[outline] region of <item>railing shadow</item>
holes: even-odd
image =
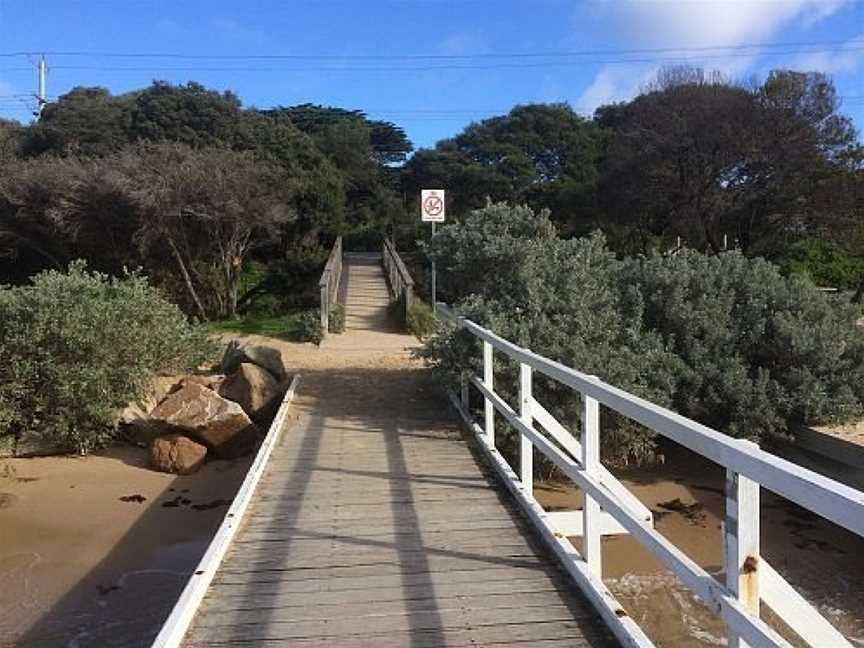
[[[344,645],[374,645],[381,642],[415,648],[446,645],[455,633],[473,634],[471,603],[449,584],[447,595],[438,592],[452,567],[464,582],[482,582],[488,569],[512,569],[549,578],[549,601],[566,612],[566,622],[585,636],[585,645],[609,645],[600,621],[578,594],[568,590],[559,571],[506,497],[496,490],[490,474],[483,468],[467,479],[464,471],[434,462],[436,444],[469,444],[426,370],[380,368],[317,371],[304,374],[298,406],[299,422],[286,430],[282,445],[272,455],[270,471],[261,484],[267,495],[250,510],[255,539],[246,541],[242,529],[228,564],[211,591],[214,608],[205,607],[193,638],[233,645],[270,641],[298,642],[327,640]],[[461,510],[480,489],[489,489],[522,540],[518,543],[501,542],[500,551],[488,551],[496,545],[492,531],[487,546],[431,540],[424,527],[424,514],[433,498],[435,507],[447,507],[451,496],[453,515],[470,523],[470,512]],[[365,588],[371,576],[380,588],[402,591],[391,598]],[[522,607],[508,611],[506,626],[519,626]],[[363,534],[351,530],[359,524],[368,526]],[[366,496],[370,506],[356,506]],[[421,468],[428,458],[434,469]],[[230,591],[230,604],[221,597]],[[469,446],[464,455],[470,463]]]

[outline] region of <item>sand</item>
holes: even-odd
[[[50,457],[27,459],[8,459],[0,462],[0,646],[148,646],[207,546],[250,463],[250,459],[210,462],[194,475],[182,477],[157,472],[147,468],[146,451],[128,446],[85,457]],[[189,503],[163,507],[179,496]]]
[[[815,430],[835,437],[840,439],[860,446],[864,446],[864,421],[854,423],[835,425],[814,426]]]

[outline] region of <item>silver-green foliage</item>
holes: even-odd
[[[615,282],[618,263],[605,246],[601,236],[568,240],[558,238],[546,212],[535,215],[530,208],[493,204],[472,213],[461,225],[443,228],[429,252],[436,257],[447,290],[456,296],[458,311],[509,340],[589,374],[595,374],[619,386],[661,404],[669,404],[678,359],[664,348],[660,337],[642,326],[637,299],[624,300]],[[479,373],[480,350],[475,339],[466,333],[446,330],[427,344],[427,355],[452,384],[468,367]],[[620,462],[638,461],[650,456],[654,448],[651,434],[616,417],[608,416],[604,418],[603,444],[606,455]],[[572,430],[578,429],[580,401],[571,390],[539,377],[535,381],[535,397]],[[516,402],[518,370],[500,354],[496,354],[496,388],[511,404]],[[515,445],[514,437],[501,435],[505,444]]]
[[[436,327],[436,320],[431,307],[419,299],[414,301],[407,310],[405,317],[405,326],[408,332],[412,334],[419,340],[424,341],[434,334]]]
[[[756,440],[785,435],[796,425],[848,421],[864,414],[864,333],[855,324],[857,310],[841,299],[817,291],[811,282],[801,277],[784,278],[775,266],[761,259],[750,259],[736,252],[710,256],[686,249],[676,256],[629,259],[621,263],[619,286],[630,297],[641,303],[643,325],[661,335],[667,348],[680,359],[672,397],[675,410],[729,434]]]
[[[462,224],[443,228],[429,250],[441,270],[443,286],[462,314],[513,342],[729,433],[757,440],[783,434],[797,423],[847,419],[861,414],[864,393],[864,334],[853,324],[854,312],[832,302],[804,280],[783,278],[773,265],[736,254],[709,256],[689,251],[676,256],[618,260],[606,247],[602,235],[567,240],[559,238],[546,213],[492,203],[472,213]],[[647,459],[654,449],[653,434],[605,409],[602,417],[604,454],[609,460],[622,463]],[[478,342],[466,333],[446,329],[427,344],[427,355],[452,384],[468,369],[480,374]],[[535,396],[572,430],[578,429],[580,402],[571,390],[538,376],[535,380]],[[516,402],[517,368],[496,353],[496,387],[511,404]]]
[[[202,328],[190,324],[178,307],[166,300],[140,274],[130,273],[120,279],[89,271],[83,262],[73,262],[66,272],[47,271],[33,277],[30,286],[0,287],[0,436],[30,432],[50,438],[55,443],[83,453],[108,443],[116,434],[116,409],[142,396],[152,375],[157,372],[182,372],[213,358],[215,348]]]

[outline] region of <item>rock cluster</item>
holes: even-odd
[[[158,470],[179,474],[189,474],[200,468],[207,456],[226,459],[242,456],[252,451],[259,440],[262,429],[278,408],[278,397],[284,392],[287,373],[278,350],[258,345],[241,346],[233,341],[226,351],[219,373],[155,379],[147,398],[126,408],[120,413],[120,420],[132,440],[149,448],[151,465]]]

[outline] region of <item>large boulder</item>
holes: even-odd
[[[279,384],[269,371],[251,363],[241,363],[238,369],[224,380],[219,391],[220,395],[227,399],[238,403],[253,420],[260,420],[264,415],[270,402],[280,394]]]
[[[287,372],[283,362],[281,354],[277,349],[261,345],[251,345],[241,346],[239,342],[235,340],[228,344],[222,360],[222,371],[226,374],[232,374],[239,368],[242,363],[252,363],[270,372],[277,381],[282,382],[287,378]]]
[[[184,377],[177,387],[179,388],[187,384],[197,384],[218,392],[226,377],[224,374],[195,374]]]
[[[179,434],[173,434],[155,438],[150,445],[150,462],[153,467],[163,472],[186,475],[196,472],[203,464],[207,454],[207,448],[187,437]]]
[[[150,413],[150,421],[161,425],[164,433],[174,432],[184,434],[204,444],[219,456],[225,458],[230,458],[242,455],[251,450],[258,437],[257,429],[240,405],[224,398],[215,392],[201,385],[187,382],[182,388],[169,395],[159,406]]]
[[[141,421],[146,420],[151,411],[172,392],[179,388],[184,380],[189,379],[182,376],[177,375],[173,376],[154,376],[147,387],[144,394],[140,400],[128,404],[117,413],[117,422],[122,425],[135,425]]]

